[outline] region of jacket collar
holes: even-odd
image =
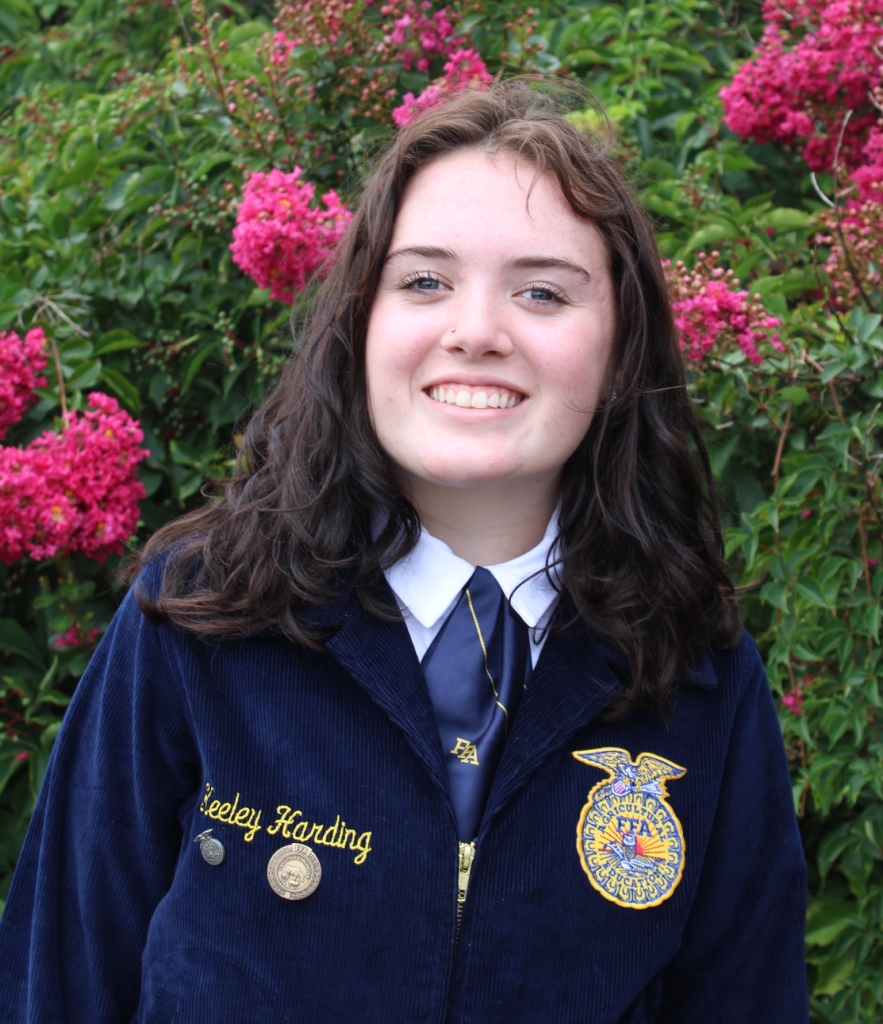
[[[447,792],[447,777],[438,730],[424,677],[412,643],[403,621],[385,621],[367,613],[355,593],[351,591],[334,606],[314,610],[309,618],[335,630],[326,643],[326,649],[353,677],[404,733],[409,744],[435,783]],[[378,595],[393,610],[397,607],[392,592],[384,580]]]
[[[562,599],[556,610],[549,637],[531,677],[490,793],[483,828],[538,767],[565,745],[574,732],[595,720],[622,689],[625,665],[620,654],[578,622],[561,625],[572,614],[568,600]],[[311,618],[335,631],[326,644],[328,652],[344,667],[405,734],[407,741],[436,785],[447,794],[448,782],[436,721],[420,665],[403,621],[384,621],[367,613],[352,590],[334,605],[313,611]],[[718,684],[711,657],[705,656],[684,681],[688,685],[710,690]],[[384,579],[376,594],[391,608],[396,608],[393,595]]]

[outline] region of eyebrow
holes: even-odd
[[[530,255],[507,260],[505,266],[519,269],[527,269],[540,268],[561,269],[576,273],[590,281],[592,277],[587,270],[569,260],[560,257],[539,255]],[[390,252],[386,257],[385,264],[404,258],[420,257],[428,259],[438,259],[456,262],[460,259],[455,251],[440,247],[430,246],[412,246]]]
[[[431,246],[412,246],[390,252],[386,258],[385,263],[389,263],[397,259],[408,257],[421,257],[429,259],[441,259],[455,261],[458,259],[457,255],[454,251],[439,247]]]

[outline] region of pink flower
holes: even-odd
[[[401,48],[392,57],[396,60],[400,60],[406,70],[410,70],[415,61],[419,71],[428,69],[430,57],[435,54],[442,54],[458,42],[453,24],[448,18],[446,9],[430,14],[431,4],[418,4],[410,0],[405,0],[403,14],[393,20],[393,29],[389,37],[390,42]],[[381,8],[382,13],[389,15],[395,8],[390,4]]]
[[[739,68],[731,84],[721,90],[725,123],[737,134],[764,142],[791,143],[805,139],[804,158],[813,170],[830,170],[841,133],[840,161],[851,169],[865,163],[863,148],[878,118],[868,96],[881,83],[879,49],[883,34],[883,0],[765,0],[762,13],[767,25],[753,57]],[[848,123],[842,120],[845,110],[855,111]]]
[[[454,51],[444,66],[444,76],[429,86],[416,99],[412,93],[408,93],[404,96],[402,105],[393,110],[393,121],[400,127],[410,125],[422,111],[438,105],[451,93],[469,88],[484,89],[493,79],[477,52],[473,49]]]
[[[461,49],[450,54],[448,60],[444,66],[445,78],[451,91],[492,83],[493,78],[488,72],[485,64],[476,50],[472,49]]]
[[[271,63],[277,66],[283,66],[287,63],[290,52],[297,45],[296,41],[288,38],[284,32],[280,31],[273,36],[273,42],[270,54],[270,59]]]
[[[275,168],[267,173],[255,172],[247,182],[239,208],[231,246],[234,262],[262,288],[269,288],[273,298],[289,303],[293,301],[293,293],[304,289],[309,278],[327,269],[335,247],[352,216],[335,191],[331,189],[321,197],[326,209],[311,206],[315,193],[315,185],[300,180],[302,170],[297,166],[289,175]]]
[[[767,315],[760,302],[752,300],[748,292],[737,288],[739,283],[731,270],[725,271],[716,267],[718,252],[700,253],[694,268],[689,271],[680,260],[673,269],[669,261],[663,261],[671,295],[675,326],[680,347],[690,360],[698,363],[713,349],[722,353],[736,345],[753,365],[763,361],[757,346],[765,342],[778,351],[785,351],[776,329],[781,325],[778,318]]]
[[[13,760],[17,762],[27,760],[30,754],[26,751],[22,751],[15,755]]]
[[[813,510],[808,508],[801,511],[801,516],[803,519],[807,519],[811,517],[813,513]]]
[[[430,85],[416,98],[410,92],[404,95],[402,105],[394,109],[392,115],[395,124],[400,127],[409,126],[423,110],[439,105],[444,101],[445,93],[441,87],[436,85]]]
[[[59,649],[66,647],[76,647],[87,646],[94,642],[100,634],[100,630],[96,628],[91,629],[85,636],[79,623],[69,626],[64,634],[55,638],[54,646]]]
[[[67,413],[61,432],[46,431],[24,449],[0,447],[0,560],[9,564],[28,556],[37,559],[80,552],[99,561],[124,550],[124,543],[137,529],[139,502],[144,496],[143,486],[135,479],[136,465],[150,453],[139,446],[144,437],[138,423],[109,396],[97,392],[89,394],[87,410]]]
[[[796,682],[792,689],[783,695],[781,699],[782,705],[790,710],[793,714],[797,715],[802,714],[802,708],[804,697],[804,693],[809,687],[814,677],[812,674],[806,674],[802,680]]]
[[[802,713],[802,709],[803,697],[799,689],[790,691],[782,696],[781,701],[782,705],[790,710],[793,714],[797,715]]]
[[[39,375],[46,365],[45,344],[45,334],[42,328],[34,328],[26,333],[24,340],[14,331],[0,333],[0,441],[5,436],[9,427],[20,420],[24,412],[34,399],[34,388],[45,386],[45,378]]]

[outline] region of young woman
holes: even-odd
[[[548,98],[519,83],[463,94],[401,131],[377,166],[308,324],[306,342],[248,428],[240,470],[220,501],[161,530],[145,548],[144,569],[84,675],[57,741],[0,932],[0,1017],[2,1021],[165,1024],[359,1021],[787,1024],[806,1020],[802,935],[805,871],[776,714],[755,645],[742,631],[723,564],[711,479],[689,403],[653,234],[608,156],[565,121]]]

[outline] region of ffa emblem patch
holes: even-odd
[[[618,747],[572,752],[577,760],[606,771],[609,777],[591,788],[577,827],[577,852],[591,885],[607,899],[624,908],[645,909],[659,905],[671,895],[681,879],[684,863],[684,839],[681,825],[667,801],[665,780],[683,777],[687,770],[652,753],[641,753],[634,762],[627,751]]]

